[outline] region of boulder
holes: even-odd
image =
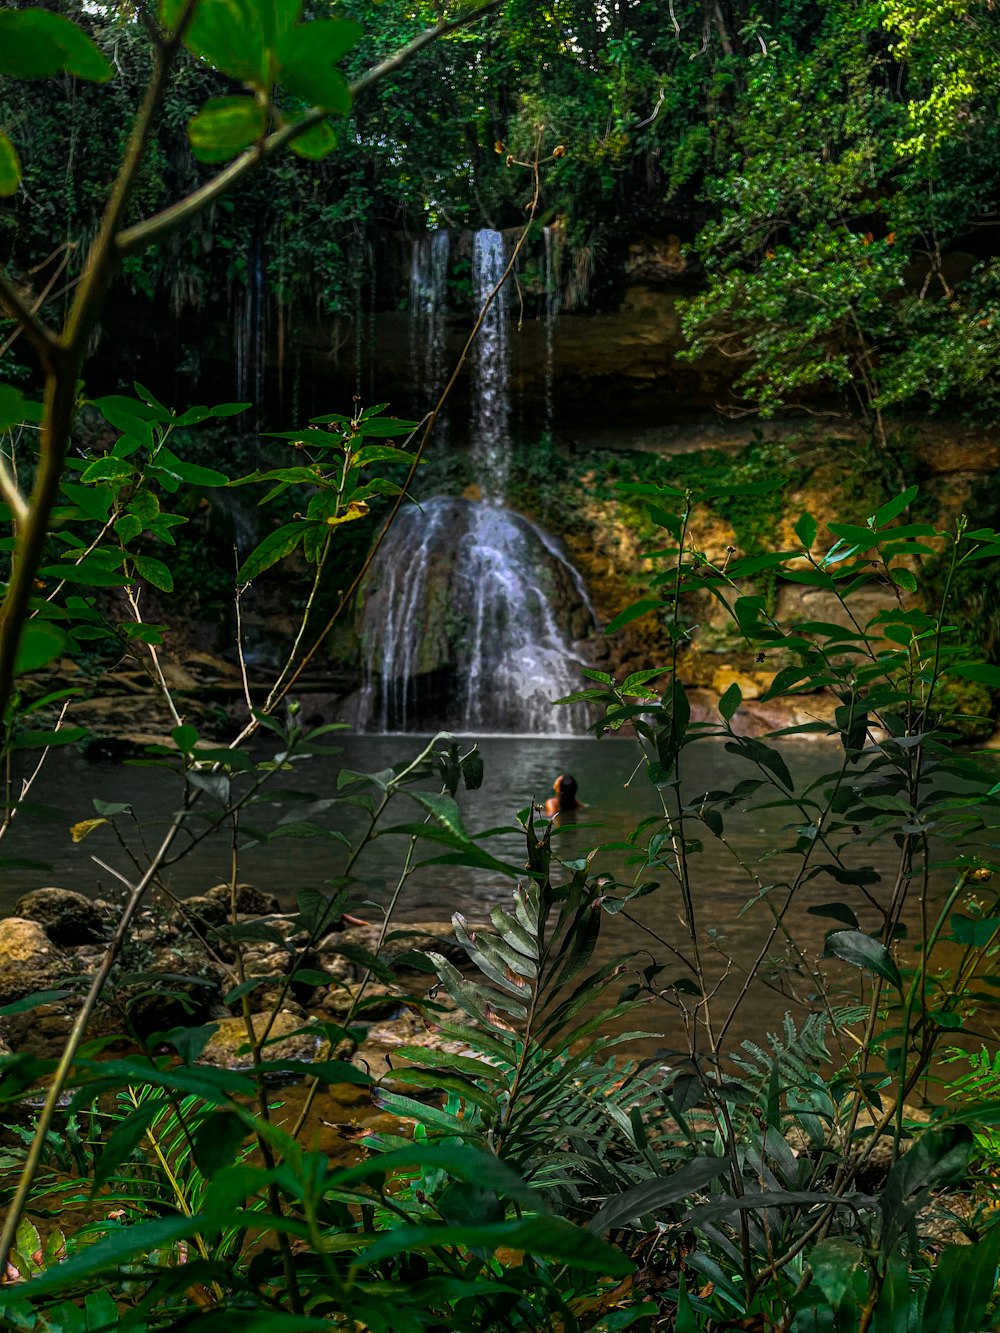
[[[468,957],[455,938],[451,922],[434,921],[394,922],[387,933],[390,937],[377,955],[391,966],[397,967],[396,959],[413,951],[433,950],[458,966],[468,964]],[[373,925],[353,925],[326,937],[319,947],[325,969],[335,975],[341,974],[334,970],[338,944],[347,944],[371,954],[376,954],[381,927]],[[423,972],[423,970],[403,963],[398,969],[402,972]],[[358,976],[363,969],[356,967]]]
[[[106,938],[107,932],[105,919],[94,903],[78,892],[56,887],[45,887],[24,894],[17,901],[14,908],[16,916],[35,922],[42,926],[53,943],[66,947],[96,943]]]
[[[246,883],[239,883],[236,887],[236,909],[238,914],[260,916],[267,915],[277,912],[279,908],[278,900],[274,895],[265,893]],[[228,915],[232,902],[231,884],[220,883],[208,890],[206,897],[223,904]]]
[[[68,958],[53,943],[44,929],[38,922],[19,917],[10,917],[0,921],[0,1005],[12,1003],[36,992],[53,989],[61,985],[74,970]]]
[[[293,1010],[283,1009],[276,1016],[269,1034],[269,1043],[262,1052],[264,1062],[289,1060],[315,1062],[322,1058],[326,1040],[324,1035],[319,1029],[310,1029],[306,1020]],[[199,1058],[200,1063],[237,1071],[250,1070],[253,1064],[248,1045],[246,1026],[242,1018],[233,1017],[219,1020],[215,1031]],[[260,1036],[265,1030],[271,1018],[269,1011],[251,1015],[254,1034]]]
[[[181,940],[156,949],[148,966],[143,969],[145,976],[142,982],[137,984],[129,1001],[129,1016],[136,1029],[145,1034],[203,1022],[216,1011],[225,983],[224,971],[208,957],[196,941]]]
[[[402,1000],[395,990],[377,982],[370,982],[365,988],[358,1001],[358,1007],[354,1015],[354,1021],[361,1025],[396,1014],[403,1006]],[[341,1020],[345,1019],[351,1011],[361,988],[341,985],[331,985],[322,997],[312,1005],[325,1015]]]
[[[182,904],[172,913],[171,919],[180,930],[186,933],[196,933],[211,936],[213,931],[227,924],[229,920],[229,904],[218,896],[196,895],[184,900]]]

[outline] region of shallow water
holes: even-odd
[[[516,811],[546,798],[557,773],[572,772],[588,809],[557,833],[555,845],[567,860],[598,844],[621,841],[639,820],[658,811],[657,796],[636,766],[640,756],[634,743],[620,738],[547,738],[502,736],[481,739],[486,778],[480,791],[458,793],[467,829],[473,832],[513,824]],[[6,868],[0,888],[0,913],[10,912],[19,893],[53,882],[95,896],[112,896],[116,886],[108,867],[135,874],[108,828],[99,828],[80,844],[71,842],[70,826],[94,815],[92,796],[131,804],[151,846],[177,803],[176,779],[162,769],[86,763],[80,756],[57,753],[33,797],[50,808],[47,821],[25,813],[3,845],[4,855],[45,860],[51,869]],[[766,941],[781,890],[761,896],[750,875],[722,845],[711,837],[691,859],[694,900],[706,949],[705,972],[722,985],[715,1008],[724,1014]],[[446,920],[456,909],[476,921],[509,895],[513,882],[501,874],[461,867],[427,865],[409,878],[400,905],[401,918]],[[299,889],[320,889],[343,868],[343,849],[326,839],[291,838],[250,848],[242,854],[240,877],[276,894],[290,908]],[[661,888],[631,904],[632,919],[607,916],[597,952],[598,962],[624,951],[650,950],[640,961],[670,961],[670,946],[686,952],[688,936],[677,886],[661,872]],[[339,767],[372,772],[417,754],[421,738],[406,736],[347,736],[341,757],[310,760],[281,783],[317,797],[332,794]],[[737,809],[726,816],[726,835],[763,885],[780,881],[794,868],[790,860],[772,855],[772,847],[793,841],[789,809]],[[865,928],[875,928],[878,916],[857,891],[820,874],[801,888],[785,924],[812,959],[822,952],[825,934],[838,923],[806,909],[832,900],[850,903]],[[171,888],[181,895],[200,892],[229,876],[229,836],[217,833],[167,873]],[[386,833],[371,844],[357,864],[358,897],[384,902],[397,878],[408,839]],[[686,751],[685,793],[725,787],[756,774],[713,742],[701,742]],[[758,982],[749,992],[731,1030],[733,1039],[757,1038],[779,1025],[786,1010],[802,1013],[779,991]],[[840,751],[828,743],[787,742],[781,750],[800,787],[840,765]],[[682,1026],[675,1011],[660,1002],[645,1012],[639,1025],[661,1032],[667,1045],[681,1042]],[[895,852],[890,841],[870,848],[859,840],[844,859],[888,872]],[[501,860],[523,865],[523,836],[510,831],[490,840],[488,847]],[[856,995],[861,973],[834,960],[822,965],[835,984]],[[243,821],[269,827],[290,807],[270,800]],[[628,876],[619,850],[600,853],[594,870]],[[386,825],[411,823],[424,812],[403,796]],[[359,812],[338,808],[328,818],[351,834],[360,826]],[[795,991],[804,998],[812,988],[808,976],[794,977]],[[664,982],[684,973],[680,963],[663,973]],[[873,893],[887,896],[890,885],[884,878]],[[439,850],[427,843],[426,860]]]

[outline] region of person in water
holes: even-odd
[[[585,808],[584,803],[577,799],[578,786],[575,778],[568,774],[564,774],[557,777],[553,785],[554,796],[548,799],[545,806],[545,812],[547,816],[553,817],[557,815]]]

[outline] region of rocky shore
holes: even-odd
[[[324,929],[308,931],[296,914],[279,912],[276,898],[248,884],[220,884],[182,902],[154,904],[145,910],[122,948],[89,1029],[88,1039],[120,1037],[124,1047],[147,1041],[154,1047],[170,1028],[210,1026],[212,1030],[198,1061],[234,1071],[251,1067],[247,1020],[258,1037],[267,1032],[264,1054],[276,1082],[282,1081],[282,1061],[296,1062],[287,1079],[301,1080],[301,1065],[329,1058],[331,1050],[377,1079],[391,1067],[393,1051],[404,1045],[434,1044],[432,1014],[443,1007],[439,997],[426,1007],[422,1003],[434,978],[420,949],[431,948],[459,964],[466,958],[448,923],[437,921],[394,923],[380,944],[381,927],[349,917],[334,917]],[[16,902],[13,915],[0,921],[0,1007],[14,1011],[0,1015],[0,1053],[23,1052],[44,1060],[58,1057],[85,991],[104,957],[117,917],[114,905],[61,887],[45,887],[25,894]]]

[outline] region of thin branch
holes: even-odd
[[[44,1104],[36,1122],[34,1136],[13,1198],[7,1210],[0,1239],[0,1272],[5,1272],[20,1221],[31,1192],[38,1169],[47,1146],[49,1131],[62,1094],[68,1083],[74,1063],[101,993],[107,981],[114,963],[130,931],[132,921],[141,903],[147,888],[155,877],[186,816],[186,809],[176,814],[155,857],[140,880],[135,884],[104,957],[78,1013],[47,1092]]]
[[[59,246],[53,253],[40,263],[27,271],[28,275],[36,273],[47,266],[57,255],[62,254],[59,264],[41,292],[35,299],[30,309],[31,316],[37,316],[56,282],[67,267],[72,252],[76,247],[76,242],[68,241]],[[21,333],[27,332],[27,326],[20,322],[0,347],[0,358],[5,355]]]
[[[211,180],[190,195],[142,222],[121,232],[116,239],[115,245],[119,258],[131,256],[158,242],[200,214],[243,177],[328,117],[330,111],[315,106],[294,124],[285,125],[249,149]],[[405,66],[427,45],[499,9],[504,0],[488,0],[488,2],[454,19],[440,23],[424,31],[394,54],[371,69],[350,85],[351,97],[355,99]]]
[[[0,306],[20,327],[33,346],[45,370],[50,370],[53,350],[57,347],[57,336],[22,300],[16,289],[4,270],[0,267]]]

